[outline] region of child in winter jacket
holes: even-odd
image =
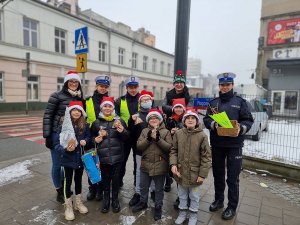
[[[165,128],[163,121],[163,117],[161,111],[157,109],[151,109],[147,115],[146,120],[148,124],[147,128],[143,129],[137,143],[137,149],[142,152],[140,179],[140,183],[141,193],[140,202],[133,207],[132,212],[138,212],[147,208],[149,189],[150,184],[151,180],[154,180],[155,186],[155,201],[154,220],[158,220],[161,219],[162,213],[162,209],[164,193],[163,189],[166,173],[167,175],[169,166],[167,157],[172,145],[172,140],[170,132]]]
[[[189,225],[197,225],[197,215],[199,207],[200,195],[200,186],[208,174],[211,163],[211,152],[207,136],[199,125],[199,117],[197,113],[194,109],[188,108],[183,117],[183,120],[185,127],[175,132],[173,139],[173,146],[170,155],[170,162],[172,171],[175,179],[178,183],[178,194],[180,202],[179,207],[179,215],[174,224],[182,224],[189,217]],[[188,196],[190,199],[190,204],[188,208]],[[189,216],[187,215],[189,210]]]
[[[129,132],[127,131],[125,122],[119,117],[115,114],[114,107],[114,98],[104,96],[100,105],[100,112],[96,121],[92,124],[91,128],[91,132],[95,142],[97,146],[97,153],[100,159],[103,187],[104,193],[102,207],[101,212],[106,214],[109,210],[110,206],[110,198],[111,186],[112,188],[112,208],[114,213],[120,212],[120,205],[118,197],[120,180],[121,178],[120,173],[123,161],[124,161],[124,149],[123,142],[129,138]]]
[[[85,146],[90,145],[91,139],[89,128],[89,125],[85,122],[86,113],[83,108],[83,105],[81,101],[71,101],[66,109],[64,119],[60,133],[56,133],[53,138],[54,142],[54,149],[57,151],[61,151],[62,153],[61,163],[64,169],[64,189],[65,211],[65,220],[74,220],[75,218],[73,210],[71,194],[71,187],[73,175],[74,173],[75,191],[76,197],[74,209],[79,211],[80,213],[85,214],[89,211],[83,204],[81,199],[82,185],[83,165],[81,157]]]

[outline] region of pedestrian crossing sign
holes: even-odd
[[[76,69],[77,73],[82,73],[87,72],[87,54],[85,53],[81,54],[77,54],[76,57]]]
[[[88,28],[86,27],[82,27],[84,28],[76,29],[75,32],[75,54],[87,53],[88,51]]]

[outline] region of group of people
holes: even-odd
[[[174,206],[180,210],[175,223],[180,225],[188,218],[190,225],[196,224],[200,198],[200,192],[199,188],[208,174],[211,163],[211,151],[212,157],[213,173],[215,180],[215,200],[210,207],[210,211],[216,211],[223,207],[225,183],[225,159],[227,159],[227,182],[229,189],[228,195],[229,201],[228,206],[222,215],[223,219],[230,219],[234,217],[238,201],[238,177],[241,169],[242,151],[244,135],[251,127],[253,120],[250,112],[243,99],[233,94],[233,74],[223,74],[219,79],[220,97],[211,101],[210,106],[228,112],[230,119],[238,120],[241,125],[241,131],[237,138],[219,137],[216,132],[217,124],[209,116],[212,112],[208,110],[208,114],[204,119],[204,124],[210,131],[210,145],[206,135],[203,131],[198,113],[192,108],[188,107],[190,100],[188,89],[185,84],[185,77],[180,70],[175,74],[173,84],[174,88],[167,92],[162,108],[163,112],[154,105],[154,94],[146,90],[139,91],[139,77],[131,76],[125,81],[127,93],[116,100],[107,94],[112,80],[106,75],[101,75],[95,78],[96,87],[93,95],[84,99],[81,88],[81,81],[77,73],[70,70],[65,76],[63,90],[53,93],[50,97],[44,114],[43,125],[43,131],[46,147],[50,149],[52,161],[52,180],[57,192],[56,200],[65,204],[65,220],[75,220],[73,208],[71,187],[73,176],[75,185],[75,198],[74,209],[85,215],[88,211],[81,198],[82,186],[83,164],[81,156],[87,151],[95,149],[101,161],[95,165],[101,170],[102,181],[93,185],[88,178],[89,186],[87,200],[95,199],[102,202],[101,213],[107,213],[111,206],[113,213],[118,213],[121,209],[118,196],[120,187],[124,185],[123,179],[126,172],[126,164],[132,148],[134,164],[134,180],[135,192],[128,204],[135,213],[147,208],[149,191],[155,203],[154,214],[154,220],[162,219],[162,210],[164,195],[164,191],[170,191],[173,176],[177,183],[178,198]]]

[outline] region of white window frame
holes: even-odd
[[[147,71],[148,61],[148,56],[143,56],[143,71]]]
[[[0,101],[3,101],[4,99],[4,72],[0,71],[0,87],[1,85],[0,92]]]
[[[120,65],[124,65],[125,57],[124,58],[125,54],[125,49],[123,48],[119,48],[118,51],[118,64]]]
[[[23,42],[24,46],[27,46],[31,47],[38,48],[39,44],[39,40],[38,42],[39,36],[39,30],[38,32],[39,26],[39,22],[35,20],[25,17],[23,17]],[[29,41],[28,45],[26,44],[25,43],[25,31],[28,31],[28,35],[29,35],[28,39]],[[33,45],[33,34],[36,34],[36,46]],[[28,20],[29,24],[29,27],[24,27],[24,24],[25,20]],[[36,23],[36,29],[32,29],[32,24],[35,23]]]
[[[55,27],[54,34],[55,44],[54,48],[55,46],[55,52],[59,53],[66,54],[67,50],[66,51],[67,36],[67,32],[65,30]],[[58,41],[58,51],[56,48],[56,41]],[[60,32],[59,33],[58,36],[56,35],[56,31]],[[64,34],[64,37],[62,37],[62,34]],[[64,50],[63,48],[64,45]]]
[[[58,77],[57,80],[57,91],[61,91],[64,85],[64,78],[62,77]]]
[[[27,77],[27,95],[28,101],[39,101],[40,95],[40,91],[39,76],[31,76]],[[34,85],[37,85],[37,98],[34,98]],[[37,79],[36,81],[28,80],[31,78],[35,78]]]
[[[106,55],[107,49],[107,43],[101,42],[100,40],[99,45],[99,53],[98,57],[99,61],[105,63],[106,61],[106,57],[107,53]]]
[[[157,59],[153,58],[152,61],[152,72],[155,73],[156,73],[157,65]]]
[[[138,61],[138,53],[134,52],[132,54],[132,69],[137,69],[137,64],[138,66],[137,62],[138,63],[137,59]]]
[[[164,73],[164,61],[161,61],[160,64],[160,74],[163,75]]]

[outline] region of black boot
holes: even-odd
[[[222,208],[224,207],[223,201],[217,200],[216,200],[210,205],[209,210],[209,211],[213,212],[217,211]]]
[[[174,209],[177,209],[178,211],[180,202],[178,196],[173,205]]]
[[[140,200],[140,194],[136,193],[135,193],[132,198],[129,202],[129,206],[133,206],[137,204]]]
[[[171,190],[171,185],[173,182],[172,178],[168,176],[166,176],[164,190],[166,192],[170,192]]]
[[[94,199],[96,195],[96,191],[94,187],[93,186],[89,186],[89,191],[87,195],[87,200],[89,200],[89,201]]]
[[[118,197],[118,190],[117,192],[113,192],[112,195],[112,208],[114,213],[118,213],[120,210],[120,205]]]
[[[96,201],[102,201],[103,199],[103,187],[102,182],[100,182],[97,187],[97,191],[96,195],[95,199],[96,197]]]
[[[104,194],[102,203],[102,207],[101,212],[103,213],[107,213],[109,211],[110,203],[110,191],[104,191]]]
[[[158,206],[155,206],[154,213],[154,220],[156,221],[161,219],[162,217],[162,207],[160,205],[156,205]]]
[[[230,220],[236,215],[236,211],[233,209],[229,207],[227,207],[222,214],[222,219],[226,220]]]
[[[135,205],[132,209],[133,214],[134,213],[139,212],[145,209],[147,209],[148,206],[147,203],[141,202],[141,201]]]
[[[61,203],[65,203],[64,202],[63,187],[59,187],[61,188],[56,189],[57,193],[56,201]]]

